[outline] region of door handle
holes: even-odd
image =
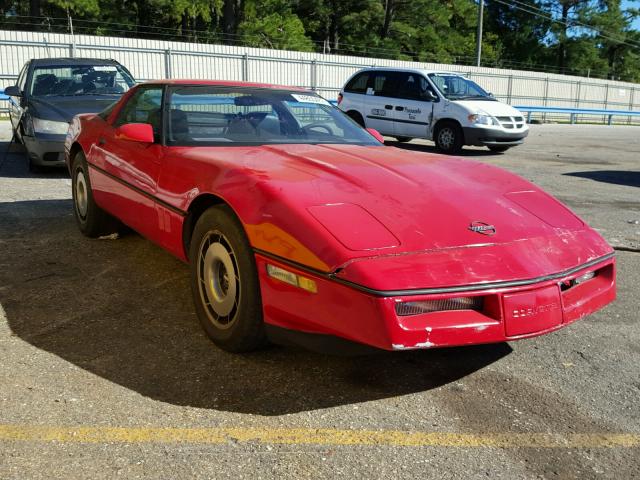
[[[105,138],[100,138],[98,142],[99,145],[105,145],[107,143]]]
[[[404,107],[402,106],[396,106],[395,109],[396,111],[400,111],[404,110]]]
[[[385,109],[390,110],[392,110],[393,106],[391,105],[385,105]]]

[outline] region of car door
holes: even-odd
[[[163,86],[149,86],[139,88],[121,109],[111,125],[106,125],[90,152],[90,162],[95,168],[90,171],[92,187],[97,202],[126,224],[149,239],[157,240],[159,233],[159,218],[156,207],[157,180],[164,150],[162,144],[162,108]],[[154,129],[154,143],[148,144],[121,138],[118,133],[118,128],[129,123],[150,123]]]
[[[393,98],[397,76],[397,72],[389,71],[376,71],[374,75],[371,75],[366,93],[363,99],[363,110],[365,117],[366,127],[373,128],[386,135],[394,135],[394,113],[393,106],[397,99]]]
[[[435,93],[425,77],[419,74],[412,72],[401,72],[398,77],[398,97],[394,104],[394,131],[396,136],[402,136],[414,138],[428,138],[433,108],[433,103],[428,92]]]

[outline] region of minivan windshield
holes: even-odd
[[[440,74],[432,73],[428,76],[436,86],[443,96],[450,100],[460,100],[467,99],[496,101],[492,96],[491,96],[476,83],[459,75],[449,74]]]
[[[130,89],[135,83],[133,79],[124,68],[118,65],[90,65],[54,66],[39,66],[34,68],[29,92],[33,97],[54,96],[97,95],[120,95]]]
[[[373,136],[323,98],[311,92],[239,87],[205,86],[176,87],[171,89],[167,109],[168,113],[167,144],[184,146],[227,145],[239,144],[248,145],[295,143],[312,144],[348,144],[381,146]]]

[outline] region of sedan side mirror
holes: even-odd
[[[6,87],[4,90],[4,94],[8,96],[18,97],[22,97],[23,95],[20,89],[17,85],[13,85],[13,86]]]
[[[154,134],[152,125],[144,123],[128,123],[130,124],[125,124],[117,128],[116,133],[116,138],[126,140],[144,143],[154,143]]]
[[[381,143],[384,144],[384,137],[376,130],[372,128],[366,128],[366,131],[369,133]]]

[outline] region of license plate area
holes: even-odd
[[[505,332],[507,337],[518,336],[543,331],[561,325],[562,321],[562,310],[558,287],[554,285],[539,289],[503,295],[503,303],[505,315]]]

